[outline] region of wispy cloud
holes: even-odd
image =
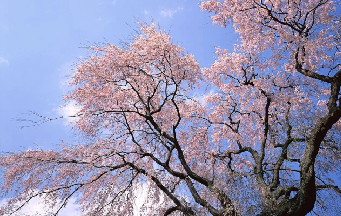
[[[0,64],[4,64],[2,63],[6,64],[9,64],[9,61],[2,57],[0,57]]]
[[[60,66],[57,70],[60,76],[59,83],[60,89],[63,95],[67,95],[67,94],[74,89],[70,86],[69,83],[71,80],[74,70],[70,70],[70,68],[74,68],[75,64],[70,62],[66,62]],[[67,103],[58,107],[53,110],[56,113],[60,116],[63,116],[64,122],[62,123],[66,126],[68,126],[72,121],[77,120],[76,117],[69,117],[71,116],[75,116],[80,109],[81,109],[79,105],[78,107],[74,101],[71,101]],[[82,59],[82,55],[77,58]]]
[[[146,10],[144,10],[143,13],[145,15],[149,15],[150,11]]]
[[[201,91],[199,90],[200,91],[195,91],[193,96],[192,99],[193,99],[198,103],[203,106],[207,106],[209,104],[206,101],[207,98],[212,94],[216,93],[215,89],[210,89],[210,91],[209,92],[205,92],[208,91],[203,89]]]
[[[57,206],[53,209],[49,209],[49,207],[43,202],[45,201],[43,197],[39,198],[35,197],[25,206],[18,212],[13,216],[32,215],[45,215],[48,211],[49,210],[56,211]],[[58,215],[63,216],[70,216],[68,215],[76,216],[81,215],[81,213],[79,209],[79,206],[74,198],[71,198],[65,207],[61,211]],[[6,204],[8,200],[4,199],[0,201],[0,207]],[[61,201],[58,198],[57,201]]]
[[[203,106],[207,105],[206,104],[205,97],[208,95],[195,95],[193,98],[196,102]]]
[[[129,200],[133,206],[132,213],[133,216],[148,215],[160,215],[160,206],[164,208],[170,207],[173,203],[162,193],[155,193],[155,188],[148,182],[146,183],[140,183],[133,186],[133,198]],[[59,206],[57,205],[51,208],[48,204],[44,203],[46,198],[44,196],[40,197],[36,197],[34,198],[18,212],[12,215],[16,216],[20,216],[25,215],[25,216],[34,215],[44,215],[49,212],[55,212]],[[71,197],[69,201],[66,205],[61,211],[58,215],[63,216],[79,216],[83,213],[84,214],[87,212],[81,212],[81,206],[77,201],[76,197]],[[0,202],[0,207],[5,206],[9,199],[2,199]],[[188,202],[187,197],[181,196],[179,198],[187,202]],[[55,203],[62,201],[58,197],[55,201]],[[156,201],[151,198],[159,200],[156,203],[151,201]]]
[[[183,7],[179,7],[176,9],[166,9],[159,12],[159,14],[165,17],[172,18],[174,15],[175,14],[180,11],[184,9]]]
[[[65,105],[61,106],[55,110],[58,114],[58,115],[63,116],[64,121],[65,119],[64,125],[67,126],[73,121],[77,120],[76,114],[81,110],[81,107],[75,104],[77,103],[74,102],[70,102]]]

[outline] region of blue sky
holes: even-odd
[[[208,13],[200,11],[199,0],[158,1],[152,0],[139,1],[127,0],[75,0],[71,1],[63,0],[56,1],[42,0],[19,1],[15,0],[0,0],[0,120],[0,151],[24,150],[39,147],[45,149],[49,149],[62,141],[78,142],[70,127],[65,126],[65,120],[53,121],[39,126],[20,129],[25,123],[15,119],[31,119],[35,117],[24,114],[31,110],[48,117],[56,117],[66,113],[57,108],[63,104],[62,96],[69,90],[65,84],[73,65],[78,59],[88,55],[85,47],[98,42],[106,42],[116,44],[121,40],[129,39],[130,35],[134,34],[134,30],[138,29],[137,21],[158,23],[161,28],[169,32],[176,44],[180,44],[189,52],[195,55],[201,66],[209,66],[215,59],[215,46],[232,49],[232,44],[236,43],[233,30],[212,25]]]

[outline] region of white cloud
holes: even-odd
[[[206,98],[210,95],[215,93],[216,92],[215,89],[210,89],[210,90],[208,93],[207,90],[195,91],[193,95],[193,99],[201,105],[204,106],[209,105],[206,102]]]
[[[179,7],[176,9],[166,9],[159,12],[159,14],[165,17],[172,18],[174,15],[175,14],[180,11],[184,9],[183,7]]]
[[[67,62],[63,64],[57,69],[57,71],[60,75],[59,80],[59,85],[63,95],[66,95],[75,88],[69,85],[69,83],[71,80],[74,71],[69,69],[76,67],[74,65],[74,63],[68,62]],[[54,109],[53,111],[59,115],[57,116],[63,116],[64,122],[63,122],[65,126],[67,126],[73,121],[77,119],[74,117],[70,117],[70,116],[74,116],[81,109],[80,107],[76,105],[76,103],[72,101],[68,103],[60,106]],[[82,56],[79,56],[80,59],[82,59]]]
[[[150,11],[146,10],[144,10],[143,13],[145,15],[149,15]]]
[[[55,212],[57,207],[57,206],[53,209],[49,209],[47,205],[45,203],[44,205],[44,200],[45,199],[36,197],[37,198],[34,198],[25,206],[18,212],[16,214],[12,214],[10,215],[17,216],[21,216],[40,215],[44,215],[48,212],[51,211]],[[61,216],[77,216],[81,215],[81,213],[79,209],[79,205],[76,203],[76,199],[75,198],[71,198],[65,207],[65,208],[62,209],[58,215]],[[6,205],[7,201],[8,200],[4,199],[0,201],[0,206]],[[4,216],[10,216],[5,214]]]
[[[97,20],[99,21],[102,21],[102,18],[100,17],[99,16]]]
[[[9,61],[2,57],[0,57],[0,64],[4,63],[5,64],[9,64]]]
[[[78,118],[74,116],[81,110],[81,107],[75,104],[77,103],[73,102],[70,102],[65,105],[59,107],[59,108],[55,110],[58,114],[58,115],[63,116],[64,121],[65,119],[64,125],[66,126],[70,124],[71,122],[76,120]]]
[[[196,95],[192,98],[201,105],[204,106],[206,106],[205,97],[208,95],[199,95],[201,96]]]
[[[133,202],[133,216],[150,215],[160,215],[159,210],[164,211],[164,209],[174,204],[171,200],[167,199],[165,194],[160,191],[155,191],[158,190],[154,185],[154,187],[148,182],[146,183],[139,183],[134,186],[133,196],[128,200],[125,201],[129,202]],[[34,198],[16,214],[12,214],[12,216],[21,216],[42,215],[46,215],[46,213],[55,212],[59,206],[55,206],[51,209],[46,203],[43,196]],[[82,212],[80,210],[80,204],[78,204],[76,198],[72,197],[66,205],[60,212],[57,216],[80,216]],[[2,199],[0,202],[0,207],[6,205],[8,199]],[[158,200],[157,203],[153,202],[155,198]],[[60,199],[57,199],[55,203],[60,202]],[[5,216],[10,216],[8,215],[2,215]]]

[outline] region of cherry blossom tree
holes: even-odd
[[[62,145],[59,151],[32,150],[2,155],[0,159],[1,175],[1,193],[4,197],[10,192],[16,195],[0,210],[0,214],[17,212],[34,197],[43,196],[56,215],[72,197],[76,197],[84,215],[132,215],[138,187],[145,184],[150,188],[144,214],[173,215],[305,215],[312,211],[324,211],[325,201],[341,195],[341,191],[337,185],[339,177],[341,153],[341,116],[340,97],[341,75],[340,58],[341,21],[336,9],[340,3],[327,0],[219,1],[211,0],[201,3],[201,8],[212,13],[213,23],[225,26],[232,24],[241,41],[232,52],[217,48],[217,59],[210,68],[200,68],[194,56],[184,52],[183,48],[172,43],[170,35],[152,26],[143,25],[131,44],[122,47],[111,45],[92,47],[93,55],[77,65],[71,84],[76,89],[64,98],[81,107],[73,124],[75,129],[89,138],[91,142],[77,145]],[[200,103],[194,95],[201,85],[209,85],[213,92],[205,96],[205,103]],[[332,193],[332,197],[323,195],[324,191]]]

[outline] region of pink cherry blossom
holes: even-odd
[[[136,35],[133,42],[123,47],[112,45],[91,47],[93,55],[78,63],[70,85],[74,87],[73,91],[65,97],[66,102],[74,102],[80,109],[73,124],[74,128],[91,141],[77,145],[62,144],[59,151],[32,150],[2,155],[0,159],[1,175],[0,195],[15,194],[0,210],[1,215],[17,212],[34,197],[44,197],[46,204],[59,209],[56,213],[73,197],[77,198],[84,215],[133,215],[137,192],[141,185],[148,185],[148,199],[144,201],[142,215],[305,215],[314,209],[323,214],[323,200],[327,198],[319,195],[323,191],[331,191],[340,197],[341,191],[336,183],[340,169],[341,148],[340,144],[341,122],[340,91],[341,81],[340,58],[340,16],[334,14],[340,3],[326,0],[289,1],[211,0],[201,2],[201,9],[211,12],[213,23],[224,27],[231,24],[240,38],[233,51],[217,48],[217,60],[208,68],[200,68],[194,56],[185,52],[183,48],[173,43],[169,34],[157,29],[154,24],[148,25],[140,24],[140,33]],[[213,86],[214,91],[204,97],[205,103],[200,103],[192,94],[203,84]]]

